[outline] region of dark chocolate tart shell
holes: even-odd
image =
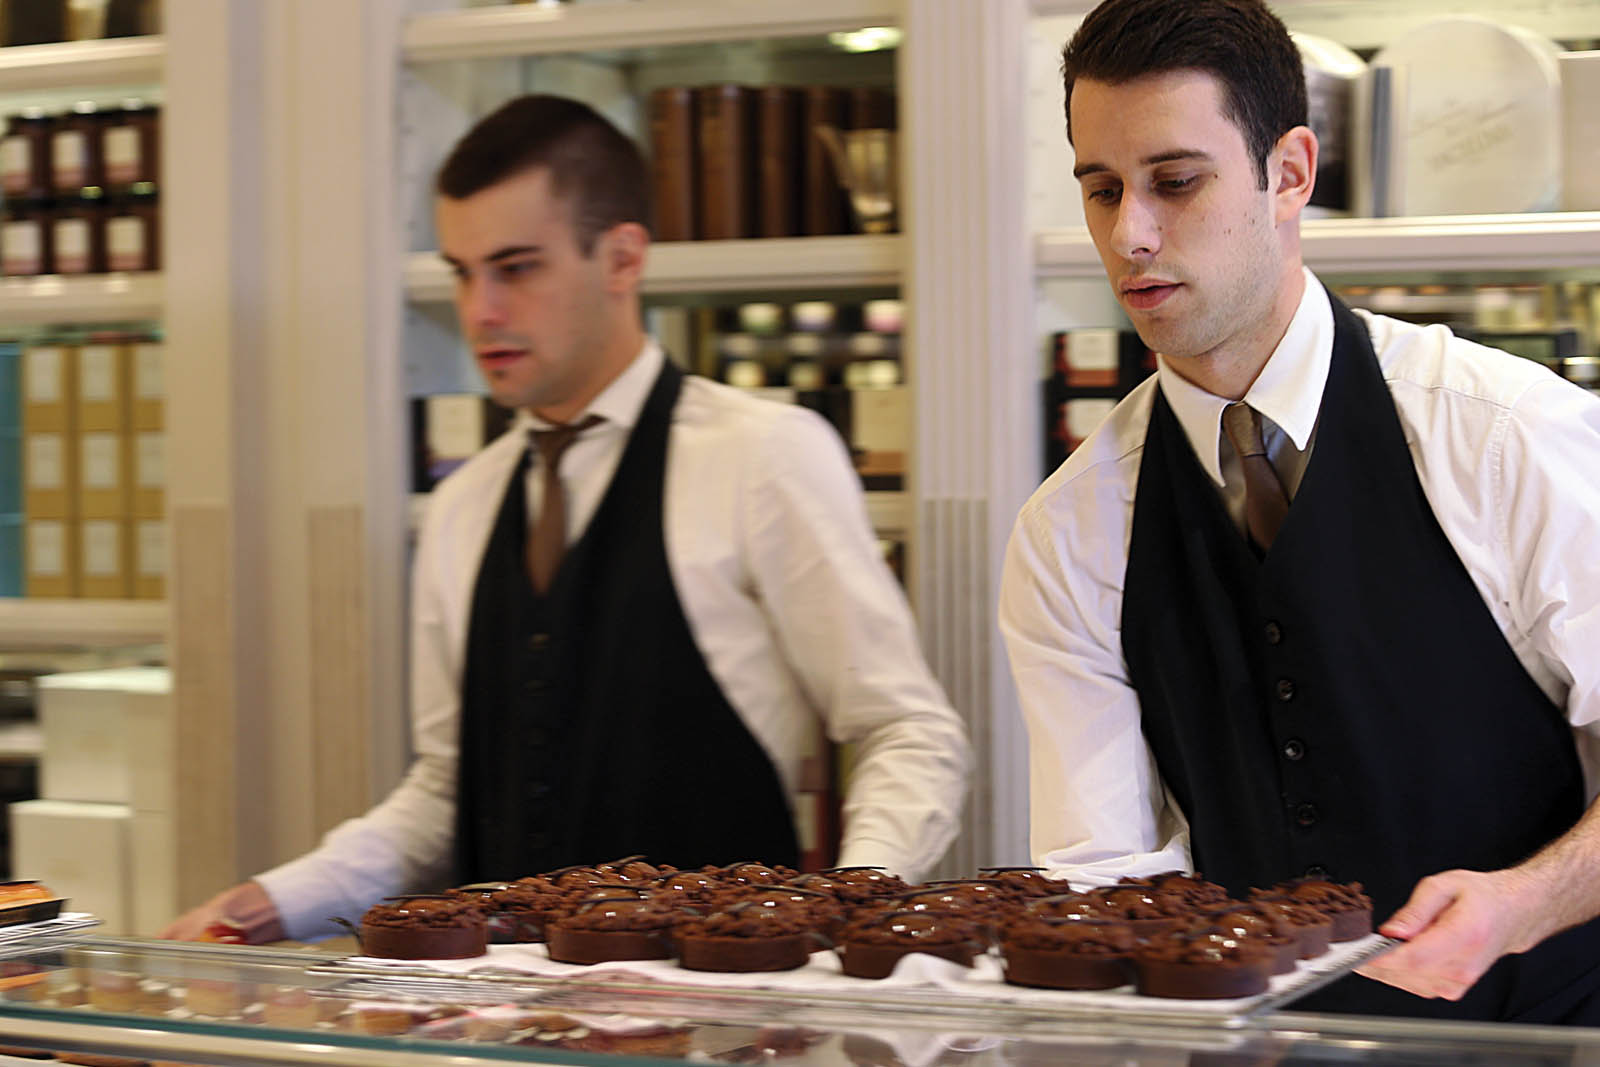
[[[674,954],[668,929],[636,930],[594,930],[574,929],[552,924],[545,932],[549,958],[555,961],[578,964],[592,964],[622,960],[668,959]]]
[[[804,966],[808,962],[815,939],[810,933],[797,933],[771,937],[733,937],[687,936],[678,939],[679,965],[690,970],[722,972],[756,972],[790,970]]]
[[[1132,964],[1127,956],[1093,956],[1004,944],[1002,951],[1005,964],[1004,981],[1014,985],[1071,990],[1093,990],[1110,989],[1129,984],[1132,980]]]
[[[483,925],[467,927],[401,927],[365,924],[361,926],[360,943],[363,954],[374,957],[397,959],[458,959],[484,955],[487,950],[487,934]]]

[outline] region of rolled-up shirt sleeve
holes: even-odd
[[[968,786],[971,756],[965,727],[923,658],[908,602],[880,554],[857,476],[835,431],[808,409],[781,409],[748,462],[743,528],[745,567],[775,637],[808,702],[823,717],[830,740],[855,745],[855,760],[843,806],[845,825],[839,863],[846,865],[882,865],[915,880],[936,862],[954,838]]]
[[[1132,485],[1122,478],[1094,488],[1092,477],[1078,484],[1060,476],[1045,485],[1021,511],[1007,547],[1001,581],[998,614],[1029,738],[1031,847],[1036,863],[1074,884],[1101,885],[1126,875],[1189,868],[1188,827],[1162,780],[1140,727],[1139,698],[1129,682],[1120,644],[1120,611]],[[1079,515],[1075,523],[1060,522],[1063,511]]]

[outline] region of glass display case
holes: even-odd
[[[866,987],[849,996],[731,987],[707,988],[603,978],[381,979],[338,973],[330,950],[169,943],[79,936],[11,943],[0,963],[0,1045],[191,1064],[532,1062],[586,1064],[681,1062],[904,1065],[1083,1064],[1127,1065],[1406,1064],[1580,1065],[1600,1063],[1600,1030],[1447,1023],[1274,1012],[1222,1024],[1174,1023],[1110,1012],[1060,1011],[919,989]]]

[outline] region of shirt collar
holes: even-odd
[[[1330,365],[1333,336],[1332,308],[1325,290],[1309,269],[1303,268],[1305,284],[1300,303],[1284,335],[1243,399],[1291,438],[1298,450],[1305,451],[1314,430]],[[1188,438],[1201,465],[1216,485],[1223,486],[1220,452],[1221,414],[1230,401],[1201,389],[1174,371],[1163,357],[1157,355],[1161,390]]]
[[[665,355],[654,339],[647,337],[643,347],[625,369],[594,398],[585,410],[574,417],[573,423],[590,414],[598,415],[611,424],[628,431],[634,426],[663,365]],[[525,410],[518,410],[515,419],[518,431],[547,428],[552,424]]]

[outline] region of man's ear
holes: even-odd
[[[597,244],[597,254],[601,257],[609,289],[615,292],[637,291],[641,284],[650,240],[649,232],[644,226],[633,222],[618,223],[599,237]]]
[[[1319,147],[1315,134],[1307,126],[1296,126],[1285,133],[1269,155],[1269,181],[1272,185],[1275,207],[1275,222],[1280,224],[1294,218],[1309,201],[1315,184]]]

